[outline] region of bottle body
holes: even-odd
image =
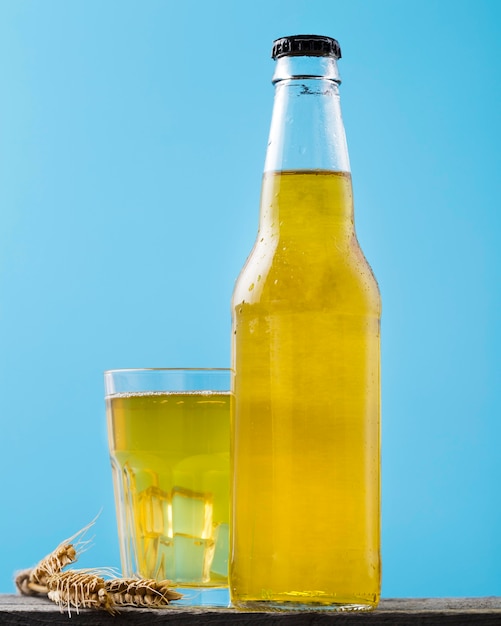
[[[230,591],[234,605],[245,607],[262,606],[279,609],[369,609],[377,606],[380,590],[380,547],[379,408],[380,368],[379,345],[380,296],[374,276],[358,245],[353,225],[353,200],[350,174],[346,171],[312,169],[264,171],[260,223],[257,241],[237,281],[232,300],[232,357],[234,406],[232,424],[232,536],[230,556]]]

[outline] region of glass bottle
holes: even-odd
[[[354,228],[352,186],[345,134],[341,116],[337,60],[342,56],[336,39],[310,35],[281,38],[273,44],[275,98],[262,186],[259,229],[256,242],[237,281],[232,300],[232,388],[234,396],[232,427],[232,534],[230,554],[230,589],[233,605],[244,608],[299,610],[370,610],[378,604],[380,590],[380,296],[376,280],[358,244]]]

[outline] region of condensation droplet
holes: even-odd
[[[248,289],[250,291],[252,291],[253,290],[255,285],[253,284],[255,283],[251,283]]]

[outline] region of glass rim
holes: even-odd
[[[180,367],[170,367],[168,368],[120,368],[104,370],[104,374],[122,373],[145,372],[229,372],[233,370],[230,368],[217,368],[195,367],[188,368]]]

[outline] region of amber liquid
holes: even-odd
[[[233,323],[234,412],[232,425],[233,491],[230,591],[233,603],[242,607],[260,605],[288,609],[317,606],[349,610],[374,608],[380,595],[380,365],[379,342],[380,297],[376,281],[360,249],[354,232],[351,180],[349,174],[321,171],[265,173],[262,192],[260,229],[257,242],[237,282],[232,305]]]
[[[229,393],[213,392],[187,393],[141,393],[112,395],[106,399],[110,438],[110,449],[114,478],[124,574],[146,578],[169,579],[181,586],[221,586],[227,584],[229,528]]]

